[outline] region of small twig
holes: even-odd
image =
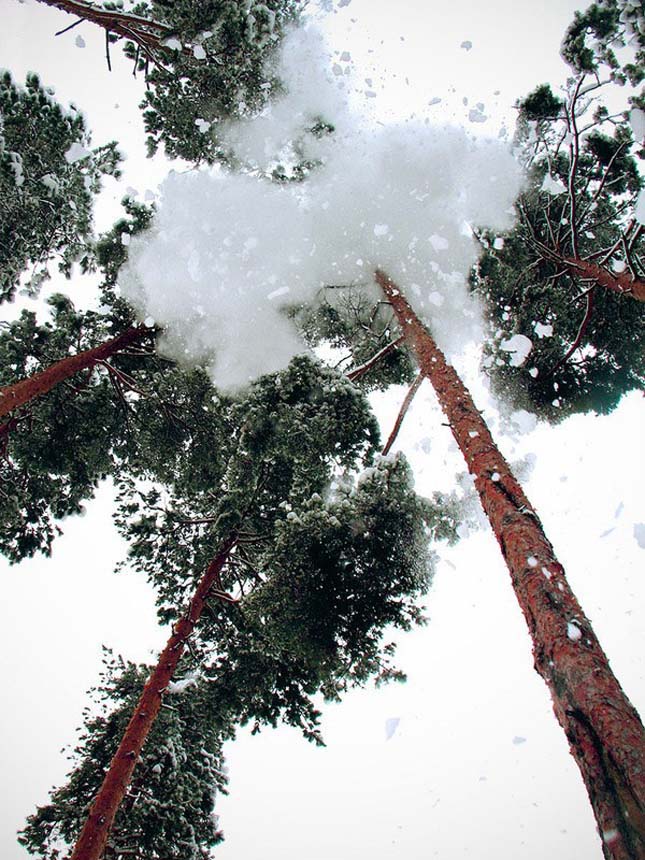
[[[105,33],[105,38],[106,56],[107,66],[110,73],[112,70],[110,54],[110,32],[106,28]]]
[[[84,22],[85,18],[79,18],[78,20],[65,28],[55,33],[55,37],[61,35],[67,32]]]

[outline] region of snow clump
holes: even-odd
[[[151,229],[131,239],[129,266],[118,282],[123,294],[138,308],[142,318],[151,315],[165,330],[160,347],[171,357],[207,367],[216,386],[233,391],[262,374],[278,371],[306,348],[284,309],[317,302],[325,285],[354,284],[376,292],[374,269],[385,270],[429,323],[439,344],[449,357],[483,336],[478,306],[467,290],[467,274],[479,255],[469,224],[502,231],[511,227],[513,202],[520,188],[520,171],[508,148],[496,141],[473,139],[463,129],[432,125],[419,120],[384,127],[351,113],[345,101],[346,83],[332,74],[333,63],[316,29],[309,27],[294,31],[285,41],[280,72],[288,93],[258,117],[229,126],[225,132],[227,142],[256,175],[204,169],[181,174],[171,173],[162,186],[158,210]],[[293,154],[295,139],[301,156],[318,164],[303,183],[275,183],[257,176]],[[321,118],[334,125],[333,135],[307,133]]]

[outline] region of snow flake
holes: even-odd
[[[572,641],[579,641],[582,637],[582,632],[576,621],[571,621],[567,623],[567,637]]]
[[[85,41],[81,35],[77,35],[75,41],[75,43],[76,47],[81,48],[85,48],[86,44]]]
[[[194,44],[192,48],[193,55],[196,59],[201,60],[206,59],[206,52],[202,45],[198,44]]]
[[[194,122],[198,129],[202,133],[206,133],[211,127],[211,122],[207,121],[202,118],[197,118]]]
[[[474,123],[482,123],[486,122],[488,118],[484,111],[484,105],[480,103],[474,108],[470,110],[468,116],[469,122]]]
[[[86,148],[76,140],[65,153],[65,158],[68,164],[72,164],[87,157],[91,156],[91,151]]]
[[[634,537],[640,548],[645,549],[645,523],[640,522],[638,523],[634,523],[633,528],[633,533]]]
[[[530,352],[533,345],[531,340],[523,334],[515,334],[509,339],[501,342],[500,347],[502,350],[511,354],[509,364],[514,367],[519,367],[524,363]]]
[[[460,44],[460,48],[464,50],[469,51],[471,50],[473,46],[471,41],[469,40],[465,40]]]
[[[175,37],[169,37],[161,42],[162,46],[166,47],[172,50],[182,50],[182,44],[180,40]]]
[[[645,187],[641,189],[638,197],[635,209],[635,218],[640,224],[645,225]]]
[[[501,477],[501,476],[499,472],[496,471],[491,474],[491,480],[494,482],[499,482]]]
[[[550,174],[546,174],[544,178],[541,190],[555,196],[567,191],[566,187],[561,180],[553,178]]]
[[[544,324],[538,321],[534,322],[534,329],[536,333],[539,338],[550,337],[553,333],[553,326],[549,324]]]
[[[493,242],[493,248],[496,250],[502,250],[504,247],[505,242],[504,238],[500,237],[496,237]]]
[[[645,111],[637,107],[630,110],[630,121],[635,141],[640,144],[645,138]]]
[[[527,564],[532,568],[536,567],[538,564],[538,560],[533,556],[528,556],[527,559]]]
[[[533,378],[537,378],[539,372],[537,368],[534,367],[529,369],[529,375]]]
[[[395,717],[386,719],[385,724],[385,737],[386,741],[391,739],[395,733],[397,729],[400,722],[400,717]]]
[[[122,245],[126,246],[130,245],[131,237],[131,235],[127,232],[122,232],[120,235],[120,240]]]

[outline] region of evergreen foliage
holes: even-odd
[[[31,266],[31,273],[24,279],[24,287],[31,293],[37,292],[43,280],[48,277],[48,264],[52,258],[59,257],[59,270],[69,277],[73,262],[80,259],[82,265],[89,265],[87,245],[91,236],[91,210],[93,195],[100,191],[102,175],[118,176],[120,156],[113,142],[90,151],[90,139],[81,114],[73,107],[66,113],[35,75],[28,75],[24,89],[17,86],[7,71],[0,76],[0,302],[12,299],[24,270]]]
[[[134,13],[150,16],[171,28],[172,37],[184,47],[171,50],[168,62],[150,67],[147,74],[149,88],[142,104],[150,154],[154,154],[162,143],[168,157],[178,156],[195,163],[225,159],[229,156],[218,140],[217,123],[226,119],[234,120],[256,112],[280,88],[279,80],[269,72],[267,60],[275,51],[287,25],[293,21],[302,3],[297,0],[272,0],[240,3],[229,0],[209,0],[197,3],[192,0],[183,0],[170,4],[152,1],[134,6]],[[137,48],[130,44],[128,51],[133,58]]]
[[[61,531],[56,521],[83,510],[82,502],[92,498],[100,480],[116,475],[121,457],[116,453],[134,427],[129,400],[137,396],[131,387],[139,379],[149,383],[151,374],[164,365],[146,348],[115,356],[110,363],[88,370],[60,383],[47,395],[16,411],[0,428],[0,551],[13,563],[42,551],[49,555],[55,535]],[[114,292],[116,273],[128,253],[119,236],[124,232],[136,232],[148,224],[150,210],[125,202],[131,218],[122,220],[92,248],[92,256],[105,272],[103,313],[77,311],[69,299],[59,293],[49,297],[50,318],[40,322],[33,311],[24,310],[15,322],[0,324],[0,387],[31,375],[76,352],[81,352],[117,335],[134,323],[133,311]]]
[[[190,689],[172,696],[167,707],[163,708],[150,734],[136,772],[136,776],[112,829],[105,859],[114,860],[135,854],[142,860],[173,858],[184,860],[203,860],[223,837],[212,807],[217,793],[226,793],[226,778],[222,746],[230,728],[212,708],[212,701],[203,686],[196,685]],[[106,654],[106,667],[100,684],[91,694],[95,706],[86,709],[83,733],[70,758],[76,763],[66,784],[54,792],[49,803],[30,816],[18,840],[30,853],[51,860],[57,860],[79,831],[129,719],[147,676],[147,667],[125,662]]]
[[[555,422],[575,412],[609,413],[623,394],[645,384],[645,314],[642,303],[590,280],[576,263],[589,262],[643,281],[644,230],[632,214],[643,183],[635,159],[645,157],[642,142],[633,140],[628,111],[611,116],[601,97],[610,81],[636,84],[642,79],[643,37],[634,4],[606,0],[577,15],[563,42],[563,56],[577,75],[567,83],[566,99],[557,98],[547,84],[539,86],[517,105],[519,111],[516,144],[528,168],[528,183],[517,203],[517,227],[500,242],[492,234],[478,236],[485,250],[471,279],[472,288],[483,297],[491,335],[486,344],[483,365],[497,391],[511,406],[525,408]],[[518,365],[508,353],[509,340],[518,333],[533,341],[527,360]],[[636,67],[619,65],[614,48],[628,42],[636,47]],[[635,92],[630,99],[633,106],[643,105],[643,96]],[[599,76],[608,70],[610,78],[603,82]]]

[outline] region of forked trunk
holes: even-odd
[[[141,326],[127,329],[116,337],[96,347],[59,360],[44,370],[18,382],[0,389],[0,418],[29,402],[39,396],[48,392],[58,384],[81,371],[93,367],[98,361],[103,361],[131,345],[138,342],[151,335],[151,329]]]
[[[212,560],[200,582],[186,613],[177,623],[146,684],[88,815],[69,860],[100,860],[105,849],[110,829],[126,793],[143,746],[160,709],[164,693],[173,676],[183,652],[185,644],[200,617],[211,589],[219,583],[221,570],[226,563],[236,542],[235,536],[231,536],[222,545],[218,553]]]
[[[569,585],[536,514],[495,443],[471,396],[395,284],[383,272],[376,272],[376,280],[392,306],[409,346],[414,350],[421,370],[432,382],[455,439],[464,456],[511,575],[512,584],[532,637],[535,667],[549,687],[557,717],[568,738],[571,752],[582,773],[602,838],[604,856],[609,860],[643,860],[645,856],[645,733],[639,717],[612,672],[607,659]]]

